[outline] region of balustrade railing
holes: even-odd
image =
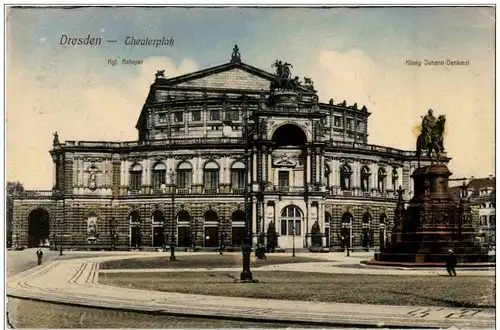
[[[177,189],[176,193],[180,195],[186,195],[191,193],[191,188],[177,188]]]
[[[56,195],[56,193],[52,190],[26,190],[22,192],[17,192],[13,195],[15,196],[26,197],[51,197]]]
[[[103,141],[66,141],[60,144],[61,147],[109,148],[126,148],[146,146],[184,145],[224,144],[242,144],[245,142],[243,137],[179,137],[177,138],[170,138],[158,140],[136,141],[113,142]],[[402,150],[389,147],[354,142],[334,141],[327,141],[326,144],[333,147],[357,150],[363,150],[375,152],[380,152],[388,154],[409,157],[415,156],[415,151]],[[309,111],[301,109],[300,111]]]
[[[218,192],[218,188],[204,188],[203,190],[204,194],[217,194]]]
[[[232,188],[232,193],[236,195],[242,195],[244,194],[244,190],[246,189],[242,188]]]
[[[180,137],[178,138],[171,138],[158,140],[136,141],[115,142],[99,141],[66,141],[61,143],[61,147],[74,147],[97,148],[125,148],[147,146],[183,145],[221,144],[240,144],[244,143],[244,139],[239,137],[214,137],[184,138]]]

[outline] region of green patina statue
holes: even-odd
[[[431,164],[434,158],[438,163],[441,155],[444,153],[443,136],[445,129],[446,116],[441,115],[436,119],[433,114],[433,110],[429,108],[427,115],[424,116],[422,120],[421,133],[417,138],[416,149],[416,153],[418,162],[418,166],[420,166],[420,157],[423,150],[427,151],[427,155],[431,160]],[[431,153],[434,151],[435,156]]]

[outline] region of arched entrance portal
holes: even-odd
[[[30,212],[28,216],[28,247],[35,247],[44,246],[49,244],[50,227],[49,220],[49,215],[47,211],[41,208],[38,208]]]
[[[279,127],[274,133],[272,137],[272,141],[276,143],[277,146],[302,146],[307,143],[307,139],[306,135],[302,129],[298,126],[293,124],[286,124]]]

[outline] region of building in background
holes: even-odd
[[[477,231],[477,237],[479,241],[490,246],[496,246],[496,240],[496,178],[491,175],[486,178],[476,178],[472,177],[465,181],[469,198],[475,214],[474,225]],[[458,195],[460,192],[460,187],[453,187],[449,190]]]
[[[181,76],[167,78],[163,71],[158,71],[137,120],[138,140],[127,142],[99,141],[61,141],[55,133],[51,153],[54,164],[53,189],[44,191],[25,191],[14,200],[13,244],[20,246],[37,246],[42,242],[76,248],[110,248],[160,247],[171,243],[181,246],[217,247],[223,238],[226,245],[240,246],[245,232],[245,214],[244,201],[245,183],[248,178],[251,206],[248,212],[252,223],[253,242],[266,241],[273,227],[278,235],[278,245],[282,247],[322,245],[334,249],[348,245],[355,248],[377,247],[390,235],[398,186],[404,188],[406,200],[412,196],[413,184],[410,175],[417,166],[415,152],[368,144],[368,119],[371,114],[366,107],[331,99],[325,103],[320,102],[311,78],[292,77],[289,63],[274,62],[276,73],[270,73],[244,63],[236,46],[228,63]]]

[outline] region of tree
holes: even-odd
[[[13,199],[15,195],[24,192],[24,186],[20,182],[16,182],[8,181],[6,185],[6,197],[7,201],[6,220],[6,231],[7,237],[6,241],[7,247],[12,247],[12,238],[13,230],[12,226],[13,220]]]

